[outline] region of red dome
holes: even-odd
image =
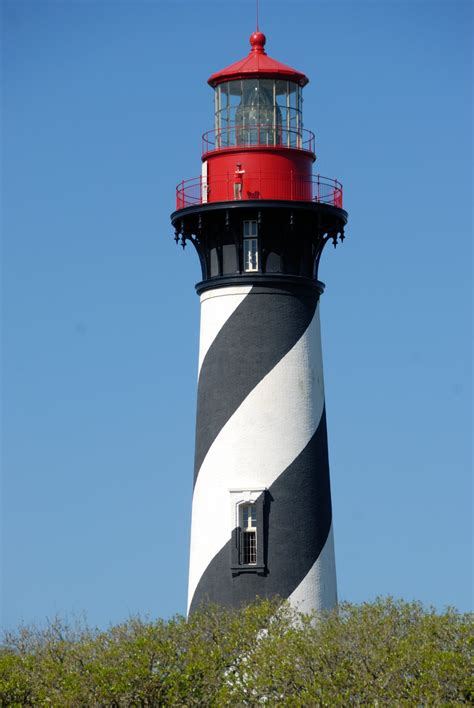
[[[264,49],[266,38],[262,32],[256,31],[250,36],[250,43],[252,48],[247,56],[243,59],[214,74],[208,79],[208,83],[213,87],[225,81],[241,79],[258,78],[270,78],[288,80],[296,82],[301,86],[305,85],[310,81],[304,74],[292,68],[273,59],[267,55]]]

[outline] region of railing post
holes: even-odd
[[[317,201],[320,202],[320,176],[318,173],[317,178]]]

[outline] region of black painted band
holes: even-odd
[[[348,213],[343,209],[333,205],[319,202],[294,200],[236,200],[230,201],[201,203],[175,210],[170,216],[171,221],[173,225],[178,224],[179,220],[191,215],[204,214],[211,212],[224,210],[244,212],[250,210],[262,210],[266,209],[279,210],[286,210],[290,209],[296,212],[301,211],[317,213],[337,219],[346,225],[348,218]]]
[[[298,291],[302,294],[310,294],[316,292],[318,296],[324,292],[325,284],[321,281],[315,280],[311,280],[306,277],[282,274],[248,273],[243,274],[223,275],[198,282],[195,287],[198,295],[206,291],[224,287],[256,285],[260,287],[283,289],[289,290],[293,295]]]

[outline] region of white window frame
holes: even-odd
[[[230,515],[229,519],[230,525],[230,535],[235,529],[239,528],[242,535],[242,511],[244,506],[256,504],[259,497],[267,491],[267,487],[260,487],[258,488],[250,488],[245,489],[239,488],[229,490],[230,496]],[[259,561],[259,557],[264,549],[262,545],[265,542],[263,536],[259,538],[258,516],[256,524],[256,541],[258,545],[256,547],[256,563],[250,564],[242,564],[242,556],[235,560],[236,565],[232,568],[237,574],[240,572],[261,572],[265,569],[258,565]],[[264,533],[262,525],[260,533]]]

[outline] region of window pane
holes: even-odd
[[[286,81],[276,80],[276,104],[282,107],[286,107],[287,103],[288,82]]]
[[[259,82],[259,91],[261,99],[261,102],[273,104],[273,91],[274,81],[270,79],[261,79]]]
[[[233,81],[228,83],[229,89],[229,100],[230,106],[236,107],[241,103],[242,95],[242,83],[239,79],[238,81]]]
[[[273,102],[273,86],[274,82],[271,80],[259,80],[259,115],[258,120],[260,129],[259,144],[267,145],[271,145],[275,143],[274,129],[275,117],[275,112]]]
[[[256,531],[250,532],[243,532],[243,553],[242,564],[256,564]]]
[[[255,220],[247,220],[243,222],[244,224],[244,237],[256,236],[258,235],[257,228],[257,221]]]
[[[243,243],[244,249],[244,271],[254,271],[258,270],[258,240],[255,238],[245,238]]]
[[[289,82],[289,104],[291,108],[296,108],[297,106],[297,86],[294,82]]]
[[[226,109],[228,105],[229,101],[228,93],[229,87],[229,82],[225,82],[225,83],[220,84],[218,88],[220,89],[220,109]]]
[[[297,137],[299,130],[299,125],[298,114],[295,109],[290,109],[289,114],[290,126],[289,124],[290,130],[290,146],[295,148],[297,141]]]
[[[235,118],[236,127],[238,132],[238,144],[255,145],[259,143],[258,135],[259,115],[259,99],[258,80],[246,80],[242,81],[242,99],[236,111]]]
[[[237,107],[235,106],[231,106],[229,110],[229,120],[232,125],[234,125],[236,120],[236,115]]]
[[[250,240],[251,246],[251,256],[252,270],[257,270],[258,266],[258,248],[257,239],[252,239]]]
[[[227,111],[220,111],[219,116],[219,127],[220,129],[217,137],[219,142],[219,146],[225,147],[229,147],[229,132],[227,116]]]

